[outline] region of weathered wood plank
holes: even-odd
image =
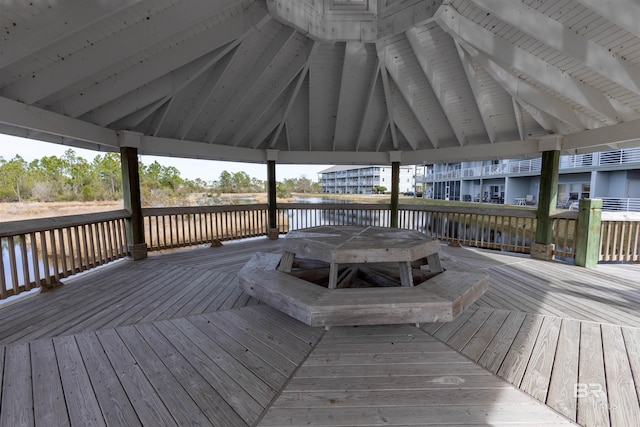
[[[242,347],[243,351],[247,350],[260,358],[266,365],[288,377],[294,371],[297,366],[297,362],[291,360],[261,341],[257,340],[247,332],[233,323],[218,315],[203,315],[199,316],[190,317],[189,321],[210,337],[218,342],[226,335],[231,339],[238,342]]]
[[[177,421],[173,417],[137,362],[131,354],[116,332],[112,329],[98,331],[96,334],[106,353],[130,401],[143,425],[177,425]]]
[[[549,385],[558,339],[561,323],[561,319],[553,317],[545,317],[535,343],[532,349],[530,358],[520,385],[521,389],[541,402],[545,402]]]
[[[5,426],[30,426],[34,425],[33,401],[31,367],[30,353],[28,344],[25,343],[9,346],[4,349],[4,368],[2,385],[3,389],[0,409],[0,425]]]
[[[490,405],[496,403],[496,395],[486,389],[478,387],[478,388],[444,389],[435,388],[420,390],[363,390],[355,392],[351,391],[325,391],[293,392],[285,391],[277,399],[277,408],[322,408],[326,409],[346,407],[363,408],[376,408],[387,407],[396,405],[402,407],[442,405],[448,406],[455,402],[471,402],[475,405]],[[500,398],[510,405],[538,405],[530,397],[518,390],[513,388],[500,390]],[[425,420],[414,420],[421,423]]]
[[[481,357],[496,335],[504,323],[510,312],[503,310],[491,310],[490,315],[476,334],[475,333],[462,349],[461,352],[472,360],[477,361]]]
[[[262,408],[246,394],[238,394],[238,398],[245,404],[237,406],[240,412],[235,411],[220,394],[219,391],[228,391],[232,393],[238,393],[243,391],[226,373],[222,373],[228,380],[221,383],[217,381],[219,377],[208,376],[205,380],[203,374],[212,372],[211,367],[218,368],[214,363],[202,363],[195,367],[186,359],[197,360],[207,356],[201,352],[197,354],[192,352],[194,345],[179,333],[173,333],[168,329],[168,335],[172,338],[172,342],[154,326],[149,324],[141,324],[134,327],[156,354],[161,355],[162,363],[177,382],[176,387],[181,387],[208,420],[215,425],[240,425],[241,419],[248,424],[253,422]],[[204,418],[200,420],[193,418],[192,422],[204,423]],[[183,391],[174,389],[178,395]],[[163,368],[159,365],[158,373]],[[135,336],[131,330],[131,338]],[[120,330],[121,335],[126,332]],[[210,379],[215,381],[212,385]]]
[[[571,420],[575,421],[577,416],[577,399],[575,393],[575,388],[578,381],[578,368],[580,345],[580,321],[569,319],[563,319],[561,324],[558,342],[546,402],[550,406]]]
[[[616,426],[632,425],[640,420],[640,406],[631,370],[628,353],[620,327],[616,326],[603,324],[601,327],[607,392],[611,425]],[[637,352],[639,348],[632,348],[630,352]]]
[[[477,424],[494,425],[499,423],[504,424],[528,424],[533,425],[548,424],[567,425],[568,421],[558,414],[543,407],[532,405],[474,405],[466,403],[462,405],[449,405],[444,412],[442,405],[416,406],[402,406],[378,408],[370,407],[365,410],[361,408],[335,408],[328,410],[321,408],[314,409],[290,408],[271,408],[261,422],[260,426],[273,426],[294,425],[301,423],[312,425],[333,426],[339,426],[408,425],[415,425],[416,420],[421,420],[421,425],[434,425],[441,426],[445,424]],[[522,420],[535,420],[528,423]]]
[[[543,317],[535,315],[527,315],[504,360],[497,374],[512,384],[519,386],[523,377],[534,345],[543,321]]]
[[[459,351],[470,341],[482,327],[484,323],[489,317],[494,310],[483,308],[478,308],[462,327],[458,329],[455,335],[451,337],[451,339],[447,340],[447,344],[453,348]]]
[[[72,336],[54,337],[53,342],[57,356],[67,409],[72,423],[89,426],[106,426],[99,404],[74,337]]]
[[[378,391],[404,391],[439,390],[457,390],[471,388],[477,388],[487,390],[499,390],[512,389],[513,386],[494,376],[488,375],[457,375],[453,376],[441,375],[419,376],[398,377],[388,376],[384,377],[376,376],[363,377],[335,378],[326,377],[318,378],[305,378],[293,377],[287,385],[285,392],[332,392],[337,391],[348,392],[377,390]]]
[[[493,340],[491,341],[482,355],[478,360],[479,363],[494,373],[497,373],[501,366],[512,345],[514,340],[521,328],[526,317],[526,313],[516,312],[510,312],[507,318],[496,334]]]
[[[146,377],[169,410],[171,414],[180,425],[202,424],[206,425],[212,422],[204,412],[195,403],[176,378],[158,356],[154,352],[147,342],[133,326],[125,326],[118,328],[117,333],[125,344],[138,365],[142,370]]]
[[[587,322],[583,322],[581,327],[579,369],[578,376],[578,386],[581,388],[576,390],[578,401],[577,422],[583,426],[610,425],[609,410],[609,405],[607,394],[601,331],[599,324]]]
[[[116,372],[113,368],[100,342],[94,333],[75,335],[76,341],[86,368],[107,425],[117,425],[138,426],[142,425],[128,397],[119,380]]]
[[[224,358],[223,364],[230,363],[231,367],[226,371],[232,373],[239,369],[242,375],[253,381],[252,387],[256,389],[263,389],[262,394],[268,395],[281,386],[286,381],[287,376],[271,366],[266,361],[226,334],[209,324],[207,328],[208,334],[197,328],[191,321],[192,319],[174,319],[169,323],[196,344],[199,349],[206,353],[217,354],[213,351],[217,348],[223,348],[230,359]],[[165,328],[164,321],[159,327]],[[237,367],[236,360],[242,367]],[[250,370],[250,374],[242,371]],[[254,396],[260,394],[256,392]]]
[[[640,397],[640,352],[636,351],[636,349],[640,348],[640,329],[636,328],[624,328],[623,326],[622,330],[630,366],[633,376],[633,378],[638,396]]]
[[[252,423],[272,398],[274,391],[257,375],[229,354],[225,348],[220,346],[192,325],[185,319],[178,319],[174,321],[157,322],[156,326],[196,368],[207,380],[224,400],[225,404],[229,406],[248,423]]]
[[[70,422],[63,392],[57,357],[52,340],[51,339],[32,341],[30,345],[33,389],[34,416],[37,424],[41,425],[62,426],[69,426]]]

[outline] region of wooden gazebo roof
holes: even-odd
[[[120,146],[135,146],[141,154],[259,162],[271,159],[286,163],[387,164],[390,156],[404,164],[524,156],[555,148],[571,153],[637,145],[640,131],[640,5],[634,0],[521,0],[421,0],[38,0],[0,2],[0,132],[80,147],[117,152]]]

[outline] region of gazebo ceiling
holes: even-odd
[[[523,156],[554,148],[573,153],[640,145],[640,5],[633,0],[214,0],[33,0],[0,2],[0,132],[80,147],[114,151],[120,146],[136,146],[141,154],[262,162],[270,158],[282,163],[383,163],[392,160],[407,164]]]

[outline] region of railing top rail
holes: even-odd
[[[606,211],[602,211],[601,221],[640,221],[640,212],[624,212]]]
[[[131,215],[125,209],[113,211],[75,215],[13,221],[1,223],[0,233],[0,237],[5,237],[44,231],[48,230],[64,228],[120,219],[128,218]]]
[[[280,203],[276,206],[280,209],[349,209],[372,210],[390,209],[390,204],[369,204],[347,203]]]
[[[262,210],[267,208],[267,204],[241,204],[239,205],[225,205],[203,206],[166,207],[150,208],[143,208],[142,211],[143,216],[154,216],[173,215],[186,214],[205,213],[228,212],[258,210]]]
[[[444,206],[422,205],[400,205],[399,210],[412,210],[436,212],[443,212],[463,214],[477,214],[492,215],[507,216],[527,218],[533,218],[537,217],[537,211],[534,209],[525,209],[504,207],[484,206]]]

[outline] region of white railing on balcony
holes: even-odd
[[[598,165],[612,165],[632,163],[640,163],[640,148],[631,148],[627,149],[608,151],[600,153]]]
[[[507,173],[520,173],[537,172],[541,170],[541,158],[534,158],[536,159],[531,159],[516,161],[509,162],[507,168]]]
[[[514,160],[506,163],[487,165],[480,167],[475,167],[459,169],[450,169],[438,171],[429,171],[424,178],[425,181],[441,181],[465,177],[493,176],[522,173],[539,172],[541,169],[541,158],[535,158],[524,160]],[[568,155],[560,157],[560,170],[573,169],[604,165],[612,165],[632,163],[640,163],[640,148],[625,149],[603,152],[598,155],[592,154]]]
[[[602,197],[603,205],[603,211],[622,212],[640,212],[640,198],[620,198]]]

